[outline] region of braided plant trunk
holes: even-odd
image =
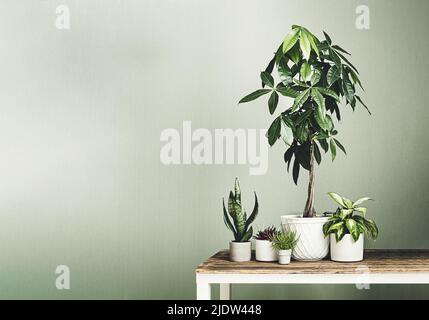
[[[306,204],[304,209],[303,216],[305,218],[309,218],[314,217],[317,215],[313,206],[314,202],[314,188],[315,188],[314,184],[315,180],[314,173],[314,143],[312,140],[310,148],[310,166],[309,175],[308,192]]]

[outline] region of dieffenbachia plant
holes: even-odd
[[[234,187],[234,191],[230,191],[228,202],[228,211],[226,209],[224,199],[223,202],[223,212],[224,222],[228,229],[233,232],[235,242],[246,242],[250,240],[253,235],[253,227],[250,226],[255,219],[258,213],[258,202],[257,197],[255,192],[255,203],[254,208],[250,216],[248,218],[245,210],[242,206],[241,201],[241,192],[238,179],[236,177]],[[228,216],[228,213],[232,220],[232,222]]]
[[[268,141],[271,146],[281,138],[285,143],[287,148],[284,157],[288,171],[294,156],[292,175],[296,185],[298,180],[300,167],[309,171],[308,197],[303,214],[304,217],[312,217],[316,215],[313,205],[314,193],[314,159],[319,165],[322,159],[320,148],[326,153],[329,149],[333,160],[336,156],[338,147],[346,154],[345,149],[338,139],[333,119],[334,115],[339,122],[341,117],[339,105],[343,102],[354,110],[358,102],[370,112],[360,97],[356,93],[357,85],[363,89],[358,75],[358,71],[346,57],[349,53],[337,45],[333,44],[329,35],[324,32],[325,40],[321,41],[306,28],[294,25],[291,32],[287,35],[265,70],[260,75],[262,82],[262,88],[255,91],[241,99],[239,103],[249,102],[259,97],[269,94],[268,107],[270,114],[274,114],[277,110],[280,95],[293,99],[293,103],[287,107],[274,119],[267,132]],[[276,69],[279,80],[277,84],[272,74]]]
[[[357,241],[361,233],[365,233],[374,240],[377,238],[379,230],[374,220],[365,218],[367,208],[361,205],[372,198],[366,197],[362,198],[354,202],[333,192],[327,193],[339,206],[337,209],[323,226],[323,231],[326,236],[332,233],[335,234],[336,242],[341,241],[345,234],[350,234],[355,241]],[[355,212],[362,214],[363,215],[356,215]]]

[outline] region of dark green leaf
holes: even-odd
[[[294,162],[293,169],[293,180],[296,185],[297,185],[299,174],[300,169],[299,160],[296,159],[296,157]]]
[[[345,155],[346,153],[346,151],[344,147],[337,139],[333,138],[333,141],[334,139],[336,145],[342,150]]]
[[[329,147],[327,141],[325,139],[321,139],[319,140],[318,140],[320,145],[326,154],[327,150],[328,152]]]
[[[327,74],[327,81],[329,86],[330,86],[336,81],[340,78],[340,70],[336,65],[332,65]]]
[[[333,98],[337,101],[339,102],[339,96],[332,90],[327,88],[321,87],[317,87],[317,90],[324,95],[325,95],[329,96]]]
[[[253,210],[251,214],[247,220],[245,226],[245,228],[246,230],[255,219],[258,214],[259,205],[258,203],[258,199],[256,193],[254,193],[255,199],[255,204]]]
[[[274,80],[272,76],[268,72],[264,71],[262,73],[261,71],[260,77],[263,83],[271,88],[275,87],[274,86]]]
[[[321,155],[320,150],[317,144],[318,143],[314,143],[313,145],[314,151],[314,156],[316,161],[320,166],[321,160]]]
[[[358,71],[349,60],[340,53],[337,51],[335,51],[338,56],[342,58],[341,59],[345,61],[358,75],[359,73]]]
[[[236,232],[233,225],[232,224],[228,216],[225,206],[224,199],[223,201],[223,214],[224,222],[228,229],[233,232],[234,236],[234,239],[236,236]]]
[[[336,49],[336,50],[349,55],[351,54],[349,53],[345,50],[339,46],[337,45],[333,45],[332,48]]]
[[[266,73],[271,74],[273,70],[276,60],[276,54],[269,63],[265,70]],[[264,88],[265,84],[266,83],[262,82],[262,88]]]
[[[329,35],[324,31],[323,32],[323,33],[325,37],[325,38],[329,45],[332,44],[332,41]]]
[[[281,117],[279,116],[274,120],[268,130],[268,140],[271,147],[280,137],[281,135]]]
[[[299,92],[289,87],[285,87],[284,85],[277,85],[276,89],[274,89],[282,95],[287,97],[296,98],[299,94]]]
[[[307,89],[303,91],[295,98],[294,103],[292,107],[292,112],[296,111],[297,110],[302,107],[309,97],[310,95],[310,89]]]
[[[239,101],[239,103],[243,103],[252,101],[260,97],[261,96],[266,94],[272,91],[271,89],[259,89],[246,96]]]
[[[290,69],[287,64],[287,58],[283,57],[280,61],[278,65],[278,71],[279,77],[285,86],[287,86],[293,82],[292,78],[292,73]]]
[[[276,91],[273,91],[268,101],[269,110],[270,114],[273,114],[275,111],[277,107],[278,103],[279,97]]]
[[[321,76],[321,71],[318,69],[314,69],[313,72],[310,82],[312,86],[316,85],[320,80]]]
[[[370,115],[371,115],[371,113],[369,109],[366,105],[361,99],[359,96],[355,95],[356,99],[362,104]]]

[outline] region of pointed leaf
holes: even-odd
[[[302,107],[309,97],[310,95],[310,89],[305,89],[307,90],[302,91],[295,99],[294,103],[292,107],[292,112],[296,111],[297,110]]]
[[[314,154],[316,162],[320,165],[321,161],[321,155],[320,150],[316,142],[315,144],[314,142],[313,146],[314,150]]]
[[[274,89],[282,95],[287,97],[296,98],[299,94],[299,92],[289,87],[286,87],[281,85],[277,85],[276,89]]]
[[[309,60],[311,51],[311,45],[307,34],[304,29],[301,29],[299,40],[300,47],[304,57],[307,61]]]
[[[359,96],[355,95],[356,99],[362,104],[370,115],[371,115],[371,113],[369,109],[366,105],[361,99]]]
[[[332,44],[332,41],[329,35],[324,31],[323,32],[323,33],[325,37],[325,38],[329,45]]]
[[[310,82],[312,86],[314,86],[320,81],[321,75],[321,71],[318,69],[314,69],[311,78]]]
[[[281,135],[281,117],[279,116],[274,120],[268,130],[268,140],[271,147],[280,137]]]
[[[343,198],[338,194],[334,192],[329,192],[328,195],[337,203],[344,208],[346,208],[346,206],[343,201]]]
[[[272,115],[275,111],[277,107],[279,98],[278,93],[275,91],[273,91],[270,97],[268,103],[270,115],[271,113]]]
[[[262,73],[261,71],[260,77],[263,83],[271,88],[275,87],[274,86],[274,80],[270,73],[266,72],[268,71],[263,71]]]
[[[367,211],[367,208],[365,207],[355,207],[354,210],[359,212],[363,214],[363,216],[365,216]]]
[[[279,77],[285,86],[287,86],[293,82],[292,72],[291,71],[287,64],[287,57],[286,59],[285,57],[281,59],[278,65],[278,71]]]
[[[357,200],[352,204],[356,207],[367,201],[374,200],[369,197],[364,197],[362,198],[361,198]]]
[[[329,96],[333,98],[337,101],[339,102],[340,100],[338,95],[332,90],[327,88],[321,87],[317,87],[317,90],[324,95],[325,95]]]
[[[334,139],[336,145],[342,150],[345,155],[346,153],[346,151],[344,147],[337,139],[333,138],[333,141]]]
[[[257,216],[258,214],[259,206],[257,196],[255,192],[254,194],[255,198],[255,202],[253,210],[251,214],[247,220],[246,223],[246,230],[251,225]]]
[[[331,66],[327,74],[327,81],[329,86],[330,86],[336,81],[340,78],[340,70],[336,65],[332,65],[334,66]]]
[[[261,96],[266,94],[272,91],[271,89],[259,89],[246,96],[239,101],[239,103],[243,103],[252,101],[260,97]]]
[[[293,180],[296,185],[297,185],[299,174],[300,169],[299,160],[295,158],[294,164],[293,167]]]
[[[295,28],[284,38],[282,49],[283,49],[283,53],[287,53],[295,44],[298,41],[300,28]]]
[[[228,229],[233,232],[235,239],[236,233],[236,232],[233,225],[232,224],[228,216],[228,214],[226,210],[224,200],[223,201],[223,214],[224,222]]]
[[[311,66],[306,62],[304,62],[301,67],[300,72],[301,75],[304,82],[306,82],[310,79],[311,75]]]

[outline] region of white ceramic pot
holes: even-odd
[[[259,261],[276,261],[277,259],[277,254],[276,250],[272,248],[272,244],[271,241],[267,240],[260,240],[256,239],[255,242],[256,260]]]
[[[330,240],[331,260],[341,262],[354,262],[363,260],[364,242],[364,237],[362,233],[360,235],[357,241],[355,241],[350,234],[346,234],[339,242],[337,242],[334,234],[330,234]]]
[[[286,230],[295,231],[299,238],[295,248],[292,252],[292,257],[297,260],[308,261],[315,261],[320,260],[326,257],[329,251],[329,237],[324,236],[322,227],[330,217],[322,217],[304,218],[299,215],[283,215],[281,218],[282,225]]]
[[[289,264],[291,259],[292,250],[278,250],[278,260],[279,264]]]
[[[239,242],[231,241],[230,244],[230,260],[234,262],[241,262],[250,261],[251,259],[251,243],[250,241],[246,242]]]

